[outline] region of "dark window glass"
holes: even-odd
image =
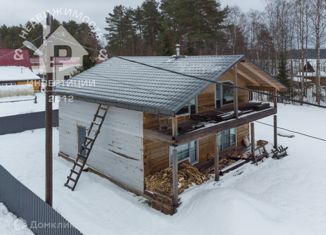
[[[222,84],[217,84],[216,87],[216,107],[219,108],[227,104],[233,103],[234,99],[234,88],[232,87],[233,83],[229,82],[225,82]]]

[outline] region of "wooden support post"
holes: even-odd
[[[216,142],[216,154],[214,160],[214,167],[215,177],[215,181],[219,181],[219,172],[220,174],[219,167],[219,149],[218,144],[216,139],[215,144]],[[216,135],[215,139],[216,137],[217,138],[217,135]]]
[[[277,132],[277,115],[275,115],[273,116],[274,122],[274,148],[276,149],[278,145]]]
[[[235,85],[234,90],[234,113],[236,118],[238,119],[238,91],[238,78],[237,65],[235,65],[234,68],[234,87]]]
[[[173,198],[173,202],[175,209],[178,205],[178,167],[177,150],[175,146],[174,145],[172,152],[171,161],[172,159],[172,186]]]
[[[273,98],[274,108],[277,108],[277,91],[274,91],[273,94]]]
[[[251,126],[250,125],[251,129],[251,152],[254,162],[257,164],[255,153],[255,131],[254,124],[253,122],[250,124]]]
[[[177,149],[175,145],[173,147],[171,159],[172,163],[172,188],[173,200],[173,204],[174,208],[177,208],[178,204],[178,164]],[[176,138],[178,134],[178,122],[177,117],[172,117],[172,136],[175,140],[175,136]]]
[[[177,117],[172,117],[172,137],[175,138],[178,134],[178,122]]]

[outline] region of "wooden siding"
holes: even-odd
[[[207,137],[199,139],[199,163],[203,163],[211,159],[213,159],[216,153],[216,135],[212,135]]]
[[[144,187],[143,145],[143,113],[114,107],[110,107],[100,133],[95,143],[87,164],[96,170],[132,191],[142,194]],[[59,123],[59,135],[60,151],[71,158],[75,158],[77,154],[78,143],[77,134],[77,125],[89,128],[92,119],[96,111],[97,105],[92,103],[77,101],[71,103],[60,102]]]
[[[145,176],[168,167],[169,165],[169,145],[162,142],[152,140],[144,135],[144,172]],[[216,141],[215,134],[211,135],[198,140],[199,158],[199,164],[214,158],[216,151]],[[203,112],[211,110],[215,110],[215,90],[216,84],[212,84],[197,97],[197,108],[198,112]],[[165,117],[160,117],[154,114],[144,113],[144,129],[155,129],[159,130],[162,126],[171,126],[171,118]],[[237,141],[238,145],[242,145],[242,139],[249,134],[249,128],[247,124],[237,128]],[[244,90],[239,90],[238,93],[239,104],[248,102],[249,98],[249,92]],[[231,69],[220,79],[223,81],[229,80],[234,81],[234,75]],[[246,87],[247,81],[242,77],[238,75],[238,85],[242,87]],[[183,115],[178,117],[178,123],[182,123],[184,121],[190,119],[189,115]]]
[[[237,128],[237,145],[240,146],[243,144],[243,140],[245,137],[249,137],[249,124],[250,123],[246,124]]]
[[[198,96],[197,102],[198,106],[198,112],[203,112],[216,109],[215,108],[215,94],[216,84],[212,84]]]
[[[239,105],[244,104],[242,103],[247,103],[249,100],[249,91],[242,89],[238,89],[238,99]],[[234,74],[232,70],[229,70],[226,74],[222,76],[221,81],[233,81],[234,83]],[[242,76],[238,75],[238,86],[241,87],[247,87],[247,82]]]

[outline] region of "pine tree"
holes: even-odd
[[[217,1],[207,0],[163,0],[161,7],[163,17],[166,22],[167,29],[172,34],[174,34],[174,44],[180,42],[186,54],[210,54],[215,53],[216,46],[216,42],[223,37],[222,24],[227,15],[227,9],[221,10],[220,5]]]
[[[161,29],[161,16],[158,10],[159,3],[154,0],[147,0],[142,4],[143,22],[143,34],[144,42],[147,54],[151,55],[156,54],[156,52],[158,48],[158,36],[159,32]]]
[[[281,55],[279,62],[278,68],[278,72],[277,79],[288,89],[287,92],[288,95],[292,96],[292,88],[291,81],[289,80],[287,68],[287,60],[285,56],[283,55]]]
[[[123,6],[119,5],[114,8],[113,13],[109,13],[109,17],[106,17],[106,21],[109,27],[105,28],[108,32],[106,36],[108,40],[108,45],[109,53],[123,55],[134,55],[135,53],[137,36],[135,28],[133,22],[134,11]]]

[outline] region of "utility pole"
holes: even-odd
[[[46,203],[52,206],[53,202],[53,144],[52,121],[52,103],[53,97],[52,99],[53,83],[53,72],[51,66],[51,62],[47,40],[50,34],[51,34],[52,16],[47,12],[46,22],[46,26],[43,30],[43,40],[45,49],[44,58],[45,65],[46,69],[46,77],[45,100],[46,98],[45,105],[45,199]]]

